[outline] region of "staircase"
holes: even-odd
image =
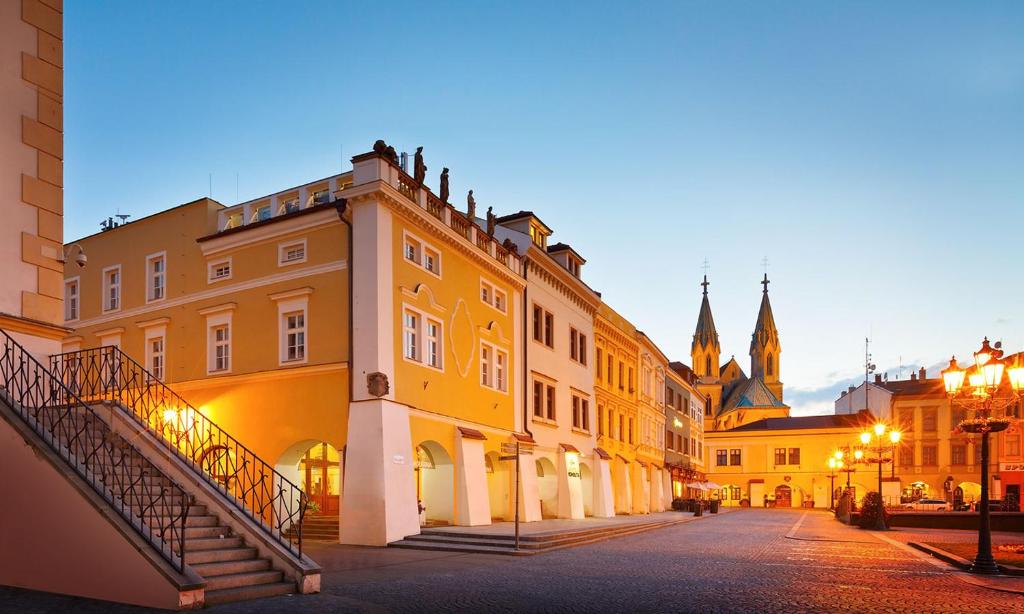
[[[207,605],[289,594],[296,592],[295,581],[285,581],[283,571],[273,569],[270,558],[259,557],[257,549],[247,545],[243,537],[238,536],[204,505],[194,503],[194,494],[185,492],[190,502],[182,519],[178,508],[148,509],[144,506],[129,503],[134,512],[150,523],[161,526],[169,522],[176,512],[183,521],[183,541],[172,546],[175,555],[184,550],[184,564],[205,581],[205,601]],[[131,479],[147,484],[154,489],[166,487],[173,482],[164,474],[154,475],[147,461],[141,455],[130,459],[125,468]],[[131,448],[131,444],[104,424],[105,429],[91,433],[89,440],[92,446],[104,448],[109,454],[118,454]],[[82,417],[95,414],[96,408],[81,406],[70,410]]]
[[[520,536],[520,550],[515,550],[514,534],[508,533],[477,533],[448,528],[426,528],[421,533],[389,544],[389,547],[452,552],[480,553],[510,555],[533,555],[564,548],[583,545],[671,526],[689,521],[692,517],[679,514],[679,518],[654,520],[646,522],[606,525],[589,529],[554,531]]]
[[[339,516],[333,516],[319,515],[313,516],[312,515],[305,518],[302,526],[302,535],[304,540],[310,540],[337,543],[340,541],[339,530]],[[294,529],[289,529],[288,534],[289,537],[294,537]]]

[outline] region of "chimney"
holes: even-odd
[[[912,381],[916,381],[917,377],[917,374],[913,372],[911,372],[910,375],[910,380]]]
[[[920,380],[926,380],[927,378],[927,372],[925,367],[921,367],[919,370],[919,374],[918,376]]]
[[[846,396],[848,393],[848,392],[844,390],[845,391],[841,391],[841,398]]]
[[[877,385],[878,384],[882,383],[882,375],[878,373],[877,372],[874,376],[874,381]]]
[[[850,385],[848,388],[848,393],[852,393],[856,388],[855,386]]]

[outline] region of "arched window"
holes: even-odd
[[[711,370],[711,366],[712,362],[710,356],[707,356],[705,360],[705,371],[704,375],[708,376],[712,376]]]
[[[767,357],[767,361],[766,370],[767,375],[770,376],[774,375],[774,369],[773,354],[769,353]]]

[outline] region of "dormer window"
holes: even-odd
[[[535,225],[531,224],[530,229],[530,236],[533,243],[542,248],[546,249],[546,242],[547,236],[541,228]]]
[[[580,262],[575,259],[570,257],[568,260],[568,269],[571,274],[576,277],[580,277]]]

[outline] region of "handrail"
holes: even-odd
[[[183,573],[185,562],[185,528],[192,500],[190,495],[149,461],[136,447],[116,433],[82,400],[5,331],[1,330],[4,347],[0,362],[0,396],[22,420],[98,494],[112,506],[116,512],[176,570]]]
[[[272,539],[300,558],[302,554],[302,527],[308,502],[306,493],[190,404],[137,362],[114,345],[53,355],[51,359],[52,371],[87,400],[120,402],[127,409],[135,421],[154,434],[164,447],[183,460],[191,470],[219,492],[233,505],[251,519]]]

